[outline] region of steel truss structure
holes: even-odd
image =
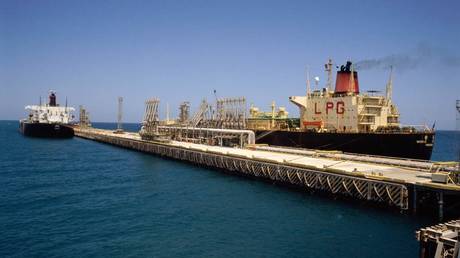
[[[159,106],[160,100],[156,98],[152,98],[154,99],[150,99],[145,102],[145,111],[142,125],[141,129],[139,133],[143,139],[152,139],[158,135],[158,131],[159,117],[158,113],[159,111]]]

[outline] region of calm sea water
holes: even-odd
[[[406,215],[365,205],[336,200],[272,185],[267,183],[225,174],[216,171],[81,139],[57,140],[26,138],[17,132],[18,122],[0,120],[0,257],[249,257],[416,257],[419,248],[413,234],[417,228],[434,223],[431,219]],[[456,137],[454,132],[439,132],[433,157],[437,160],[455,159]],[[96,128],[114,128],[114,124],[95,124]],[[137,130],[138,125],[125,125],[125,129]]]

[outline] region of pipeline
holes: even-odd
[[[246,139],[246,144],[255,144],[255,133],[251,130],[226,129],[207,128],[197,127],[189,127],[167,126],[158,126],[159,131],[160,130],[167,131],[175,130],[173,131],[183,131],[202,132],[211,133],[222,134],[226,134],[237,135],[242,139]]]

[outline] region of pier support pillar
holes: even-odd
[[[417,190],[416,186],[414,186],[413,193],[413,201],[412,199],[413,205],[413,214],[416,214],[417,212]]]
[[[426,245],[427,243],[423,241],[420,241],[419,252],[419,258],[427,258],[426,251]]]
[[[444,211],[443,213],[444,203],[443,192],[441,191],[439,192],[438,193],[438,203],[439,207],[438,214],[439,221],[442,221],[443,219]]]

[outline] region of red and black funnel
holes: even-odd
[[[56,104],[56,96],[54,92],[51,92],[49,96],[49,106],[52,107],[58,106]]]
[[[352,69],[352,62],[348,61],[346,65],[342,65],[339,71],[337,71],[336,84],[335,89],[335,93],[352,93],[359,94],[359,88],[358,73]],[[352,76],[353,73],[353,78]]]

